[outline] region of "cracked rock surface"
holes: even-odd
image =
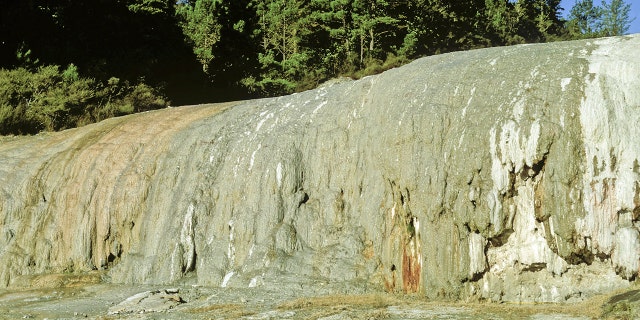
[[[268,290],[322,292],[327,288],[349,295],[372,292],[417,293],[428,298],[471,299],[520,302],[573,302],[628,286],[638,275],[640,252],[640,71],[640,35],[592,40],[484,49],[422,58],[402,67],[355,81],[338,81],[315,90],[277,98],[174,108],[117,118],[73,130],[30,137],[8,137],[0,139],[0,288],[38,287],[45,274],[79,274],[100,269],[106,283],[136,285],[185,285]]]

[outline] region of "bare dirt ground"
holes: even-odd
[[[572,304],[519,304],[478,302],[470,303],[437,302],[429,301],[418,295],[397,295],[384,293],[360,295],[347,295],[335,294],[312,296],[288,290],[270,290],[258,288],[215,288],[192,286],[177,286],[117,285],[101,283],[99,275],[73,276],[43,276],[29,279],[26,284],[40,288],[17,288],[0,291],[0,318],[5,319],[303,319],[337,320],[342,319],[561,319],[593,319],[600,318],[604,304],[611,295],[596,297],[584,302]]]

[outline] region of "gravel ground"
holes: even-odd
[[[9,290],[0,291],[0,318],[5,319],[217,319],[315,319],[330,320],[353,319],[560,319],[589,319],[598,317],[600,308],[594,307],[594,301],[569,305],[549,304],[533,304],[527,305],[484,303],[460,303],[426,302],[418,296],[404,296],[381,293],[362,295],[330,295],[310,296],[291,290],[279,291],[256,288],[247,289],[229,288],[209,288],[192,286],[172,287],[150,286],[128,286],[104,284],[87,284],[57,288]]]

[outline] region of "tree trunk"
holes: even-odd
[[[369,29],[370,42],[369,49],[369,55],[370,57],[374,49],[374,40],[375,42],[374,35],[374,31],[372,27],[371,29]]]
[[[363,64],[364,52],[364,34],[361,34],[360,39],[360,63]]]

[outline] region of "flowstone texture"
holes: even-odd
[[[341,81],[310,91],[278,98],[175,108],[116,118],[82,128],[30,137],[6,138],[0,142],[0,286],[14,286],[30,275],[107,270],[108,282],[133,284],[191,284],[227,287],[322,290],[331,286],[348,294],[381,290],[424,294],[427,298],[484,299],[499,301],[573,301],[627,286],[638,275],[640,252],[640,120],[640,35],[605,39],[485,49],[427,57],[382,74],[353,81]]]

